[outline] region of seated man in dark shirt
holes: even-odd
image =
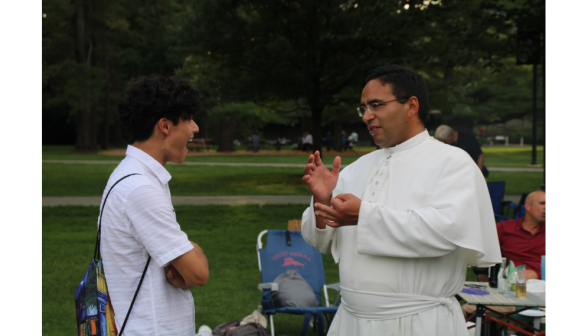
[[[435,132],[435,138],[440,141],[457,147],[462,149],[468,153],[476,163],[482,172],[483,175],[486,179],[490,173],[484,165],[485,157],[477,140],[473,134],[455,131],[450,127],[446,125],[440,125]]]
[[[525,208],[526,212],[524,217],[514,220],[503,221],[497,224],[497,229],[499,241],[503,256],[508,257],[517,266],[524,264],[526,267],[526,279],[541,279],[541,256],[545,254],[545,192],[541,191],[535,191],[527,196],[525,204]]]

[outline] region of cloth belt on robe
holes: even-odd
[[[441,305],[446,306],[451,313],[455,315],[455,310],[460,306],[454,296],[446,297],[435,297],[419,295],[405,294],[381,293],[360,292],[347,289],[341,286],[341,292],[342,298],[341,305],[347,312],[359,319],[374,320],[386,320],[404,317],[420,313],[437,307]]]

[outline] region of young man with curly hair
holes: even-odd
[[[199,245],[189,240],[177,222],[168,184],[171,176],[165,168],[166,162],[183,163],[188,152],[187,143],[199,130],[192,117],[200,111],[200,93],[186,82],[174,77],[141,77],[133,81],[118,104],[121,120],[130,132],[132,140],[126,151],[126,156],[112,173],[105,188],[103,199],[114,184],[125,175],[135,174],[124,179],[113,188],[102,213],[101,248],[106,279],[115,316],[117,329],[120,330],[149,257],[151,260],[124,330],[124,335],[194,336],[195,332],[195,311],[193,298],[188,288],[205,285],[209,274],[207,258]]]

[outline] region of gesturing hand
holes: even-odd
[[[315,214],[324,218],[324,223],[332,227],[337,227],[349,225],[357,225],[358,218],[361,204],[361,199],[360,199],[352,194],[340,194],[330,200],[331,207],[317,202],[314,204]]]
[[[328,202],[332,193],[336,186],[339,174],[341,163],[341,158],[338,156],[334,159],[332,173],[327,169],[321,160],[319,151],[314,152],[316,153],[310,155],[307,164],[304,168],[305,175],[302,179],[308,186],[316,201],[321,202]]]

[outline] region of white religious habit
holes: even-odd
[[[466,152],[456,147],[444,144],[430,137],[426,130],[401,144],[378,150],[362,157],[341,171],[333,196],[349,192],[362,200],[357,225],[334,228],[328,226],[323,230],[317,229],[312,201],[302,218],[302,234],[305,240],[324,254],[331,252],[339,266],[342,302],[329,331],[329,336],[383,335],[406,336],[468,336],[465,321],[455,296],[463,288],[467,266],[491,266],[501,261],[497,232],[487,186],[482,174]]]

